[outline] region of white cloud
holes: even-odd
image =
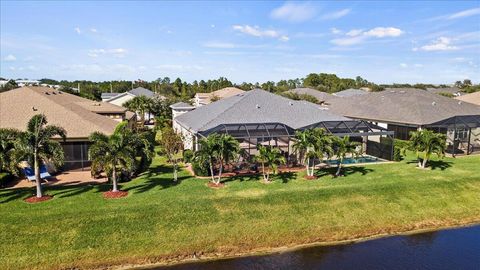
[[[480,14],[480,8],[472,8],[474,9],[470,9],[455,13],[448,16],[447,19],[449,19],[449,20],[461,18],[468,17]]]
[[[16,61],[16,57],[14,55],[11,54],[7,55],[5,58],[4,56],[4,61],[11,62]]]
[[[404,63],[400,63],[400,66],[403,68],[407,68],[408,66],[408,64]]]
[[[351,30],[345,34],[348,36],[357,36],[363,33],[363,29],[353,29]]]
[[[90,30],[92,33],[96,33],[99,31],[95,28],[91,28]]]
[[[271,11],[270,16],[275,19],[279,19],[284,20],[291,22],[301,22],[306,21],[314,17],[316,13],[315,8],[308,3],[296,3],[288,2],[283,5]]]
[[[101,55],[109,55],[120,58],[125,56],[127,52],[127,50],[123,48],[116,48],[112,49],[93,49],[89,50],[88,55],[88,56],[96,58],[97,57]]]
[[[347,15],[351,12],[351,9],[343,9],[338,11],[326,14],[321,17],[324,20],[329,20],[338,19]]]
[[[330,41],[332,43],[336,45],[343,46],[349,46],[361,43],[369,38],[378,38],[393,37],[397,37],[405,33],[400,29],[392,27],[378,27],[365,31],[358,29],[353,29],[346,33],[345,34],[346,37],[337,38]]]
[[[377,37],[379,38],[386,37],[396,37],[402,35],[404,32],[400,29],[392,27],[377,27],[363,33],[365,34],[363,35]]]
[[[330,29],[331,33],[334,34],[341,34],[342,32],[342,31],[334,27]]]
[[[451,45],[451,39],[446,37],[441,37],[434,41],[430,44],[422,46],[419,48],[413,48],[413,51],[423,50],[424,51],[440,51],[457,50],[458,48],[457,46]]]
[[[235,30],[245,34],[257,37],[263,37],[276,38],[282,41],[288,41],[289,39],[288,35],[283,35],[279,32],[275,30],[263,30],[258,27],[259,26],[241,25],[234,25],[231,27]]]
[[[81,29],[79,27],[75,27],[74,30],[77,34],[81,34]]]

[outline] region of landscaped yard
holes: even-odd
[[[180,172],[178,184],[173,183],[171,171],[160,158],[156,158],[150,171],[139,178],[121,185],[121,189],[129,191],[129,197],[113,200],[104,200],[100,191],[108,190],[109,186],[51,187],[45,190],[46,194],[55,195],[53,200],[36,204],[28,204],[21,200],[33,194],[34,189],[0,190],[0,269],[41,269],[77,267],[81,268],[178,259],[202,253],[209,255],[216,253],[229,254],[318,241],[332,241],[378,234],[475,222],[480,222],[480,155],[455,159],[446,158],[442,161],[433,161],[433,170],[416,169],[413,161],[346,168],[346,176],[334,179],[327,174],[314,181],[303,180],[304,172],[297,174],[284,174],[273,178],[274,183],[264,184],[259,181],[261,177],[229,179],[226,188],[216,190],[206,187],[207,180],[194,179],[184,171]]]

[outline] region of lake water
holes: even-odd
[[[480,226],[476,226],[403,236],[397,236],[346,245],[312,247],[293,251],[261,256],[257,256],[184,264],[166,267],[159,267],[154,269],[182,270],[225,269],[239,270],[266,269],[352,269],[430,269],[450,269],[454,270],[465,269],[480,270]]]

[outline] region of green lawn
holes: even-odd
[[[327,174],[314,181],[303,180],[304,173],[279,175],[272,184],[262,184],[258,178],[245,178],[230,179],[225,189],[215,190],[206,187],[207,180],[194,179],[185,172],[180,173],[181,183],[173,184],[170,170],[158,156],[149,172],[120,187],[130,192],[128,197],[115,200],[105,200],[100,193],[110,186],[94,186],[49,188],[46,193],[54,196],[53,200],[37,204],[26,204],[22,199],[32,194],[34,189],[0,190],[0,269],[45,269],[78,267],[82,268],[132,263],[141,263],[171,259],[180,259],[195,252],[228,254],[317,241],[332,241],[385,233],[480,221],[480,155],[455,159],[449,158],[435,162],[433,171],[416,169],[414,163],[406,162],[354,167],[348,167],[346,177],[334,179]]]

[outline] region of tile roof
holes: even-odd
[[[423,90],[407,88],[397,88],[378,92],[373,92],[366,95],[355,96],[347,98],[335,99],[329,107],[332,111],[347,117],[383,122],[399,123],[417,125],[427,125],[456,116],[467,115],[480,115],[480,106],[478,106],[439,95]]]
[[[470,103],[475,104],[480,106],[480,91],[478,92],[476,92],[457,97],[455,99]]]
[[[320,106],[306,101],[296,101],[259,89],[255,89],[200,107],[194,110],[178,116],[175,120],[185,127],[195,132],[205,131],[223,124],[269,123],[282,123],[294,129],[305,127],[309,125],[325,121],[344,121],[349,119],[339,115],[335,114]]]
[[[235,87],[227,87],[208,93],[197,93],[196,95],[202,99],[202,104],[207,104],[211,103],[211,98],[215,96],[219,98],[220,99],[226,98],[239,94],[243,93],[246,91],[237,88]]]
[[[25,130],[28,121],[33,115],[41,113],[45,114],[49,123],[60,126],[66,129],[68,138],[87,138],[93,131],[99,131],[110,135],[114,130],[118,122],[105,116],[100,115],[95,112],[125,113],[126,109],[115,105],[92,101],[60,91],[45,87],[23,87],[0,93],[0,128],[15,128],[21,130]]]

